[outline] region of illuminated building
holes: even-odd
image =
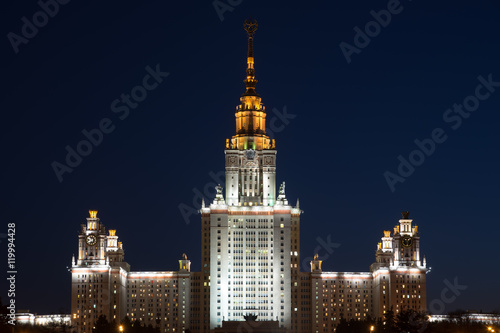
[[[298,271],[298,236],[299,222],[300,210],[289,205],[285,195],[285,183],[276,194],[276,150],[273,143],[266,134],[266,114],[260,98],[255,89],[256,84],[253,51],[253,36],[257,27],[255,22],[246,21],[245,28],[248,34],[248,52],[245,84],[247,89],[240,99],[241,103],[236,109],[236,135],[226,141],[225,157],[226,165],[226,184],[225,199],[220,186],[213,204],[201,208],[202,220],[202,272],[205,282],[209,282],[210,308],[205,309],[209,316],[211,329],[221,326],[223,320],[232,321],[242,321],[245,314],[254,313],[262,320],[277,320],[281,326],[289,327],[291,322],[289,307],[291,300],[291,291],[289,287]]]
[[[412,225],[413,220],[409,219],[409,212],[402,212],[403,217],[395,228],[391,237],[391,231],[384,231],[384,235],[377,247],[376,260],[370,267],[370,272],[322,272],[321,267],[321,261],[316,256],[311,263],[312,315],[312,332],[330,332],[339,322],[341,318],[362,320],[368,318],[383,318],[388,310],[392,310],[396,314],[403,310],[426,311],[426,262],[420,260],[420,238],[417,227]]]
[[[393,233],[385,231],[376,253],[376,261],[367,272],[322,272],[319,256],[311,260],[311,272],[300,272],[300,214],[299,202],[293,207],[287,200],[284,181],[276,192],[276,144],[266,134],[266,111],[256,90],[253,43],[257,22],[245,21],[245,29],[248,34],[248,52],[245,84],[246,90],[240,99],[241,104],[236,107],[236,133],[225,144],[226,183],[224,190],[219,184],[214,202],[201,206],[201,272],[190,272],[190,260],[185,256],[179,261],[179,272],[131,272],[130,267],[124,260],[123,247],[113,229],[107,235],[94,210],[81,228],[77,261],[73,260],[72,273],[72,319],[79,332],[90,333],[94,323],[101,314],[117,322],[127,316],[134,322],[160,327],[161,332],[184,332],[188,329],[195,332],[226,332],[237,330],[234,324],[254,315],[271,330],[295,332],[331,332],[341,318],[362,320],[368,317],[382,317],[391,307],[396,313],[403,309],[426,310],[425,259],[421,262],[418,230],[406,212]]]
[[[31,313],[27,310],[19,310],[15,316],[16,324],[23,325],[47,326],[57,328],[61,331],[64,331],[64,327],[68,328],[71,324],[71,318],[69,314],[61,314],[43,315],[39,315]]]
[[[105,228],[97,216],[97,211],[90,211],[90,216],[87,220],[87,224],[81,225],[81,230],[79,235],[78,258],[76,262],[73,257],[72,272],[72,294],[71,309],[72,323],[79,332],[92,333],[92,328],[100,315],[104,315],[111,322],[119,322],[127,315],[132,322],[136,321],[144,325],[160,326],[163,332],[183,332],[188,326],[188,321],[190,317],[191,297],[191,280],[197,278],[190,275],[190,262],[185,255],[179,262],[179,271],[173,272],[130,272],[130,265],[124,261],[124,253],[123,246],[116,235],[116,230],[110,230],[106,236]]]
[[[78,238],[78,260],[72,259],[72,297],[71,304],[73,325],[77,328],[78,332],[91,332],[93,325],[101,315],[105,315],[108,320],[118,321],[124,318],[126,314],[127,298],[127,277],[131,267],[124,260],[124,253],[122,245],[115,234],[116,230],[110,230],[107,236],[104,226],[97,217],[97,211],[89,211],[90,215],[86,224],[82,224]]]

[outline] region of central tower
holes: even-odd
[[[246,20],[244,26],[248,36],[248,48],[246,78],[244,82],[247,89],[240,99],[241,104],[236,107],[236,133],[231,140],[227,139],[225,152],[226,158],[226,201],[229,206],[248,205],[256,205],[271,206],[275,203],[276,187],[276,152],[274,144],[266,134],[266,113],[260,97],[255,90],[256,83],[254,62],[253,43],[255,32],[257,28],[257,22]]]
[[[236,107],[236,134],[226,141],[225,152],[226,188],[224,197],[222,186],[218,185],[216,198],[208,207],[202,206],[202,274],[204,299],[210,297],[210,306],[203,306],[203,316],[210,319],[205,323],[210,329],[221,327],[223,321],[243,321],[246,316],[257,315],[259,321],[278,321],[280,327],[291,328],[293,320],[290,307],[297,305],[297,299],[292,302],[291,285],[297,286],[300,259],[298,254],[300,209],[289,205],[285,192],[285,183],[281,185],[279,193],[276,193],[276,153],[274,140],[270,140],[265,131],[266,112],[260,98],[255,89],[256,85],[253,44],[257,22],[247,20],[244,25],[248,38],[248,48],[246,77],[244,81],[247,89],[240,98],[241,104]]]

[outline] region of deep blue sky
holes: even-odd
[[[75,1],[60,6],[59,12],[15,53],[7,37],[8,32],[21,33],[23,15],[30,19],[40,8],[34,0],[4,3],[0,21],[2,66],[2,201],[0,234],[6,232],[8,221],[17,223],[17,305],[42,314],[70,308],[70,274],[66,269],[77,249],[77,234],[90,209],[96,209],[107,228],[116,228],[133,270],[174,270],[183,251],[187,253],[197,271],[200,266],[200,215],[190,217],[188,225],[179,210],[180,203],[193,207],[194,188],[202,192],[212,180],[208,173],[224,170],[224,140],[234,134],[234,111],[243,90],[247,41],[241,24],[249,15],[259,20],[255,44],[257,88],[272,120],[274,108],[296,116],[275,136],[278,152],[277,181],[287,180],[287,197],[293,204],[299,197],[302,210],[301,249],[302,259],[312,255],[319,237],[341,245],[323,262],[326,271],[368,271],[383,230],[392,230],[403,210],[409,210],[421,233],[421,249],[433,271],[428,276],[428,300],[440,299],[445,279],[468,286],[445,311],[461,308],[489,311],[500,308],[499,221],[499,196],[500,87],[494,92],[454,131],[442,118],[447,109],[474,94],[480,75],[500,82],[499,1],[401,1],[402,9],[348,64],[338,45],[342,42],[353,44],[356,26],[362,29],[373,19],[369,12],[386,9],[389,1],[244,1],[223,14],[222,22],[210,1],[157,1],[98,3]],[[103,118],[110,118],[115,128],[60,184],[50,164],[54,161],[64,162],[67,144],[74,148],[84,137],[80,131],[95,129]],[[392,193],[382,174],[397,171],[399,154],[406,158],[416,147],[414,140],[428,139],[435,128],[442,128],[448,138]],[[139,84],[146,74],[146,65],[171,74],[123,120],[109,107],[113,101]],[[6,300],[6,284],[2,278],[0,295]],[[2,258],[6,257],[5,239],[0,239]]]

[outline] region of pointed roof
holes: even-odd
[[[254,60],[253,49],[253,41],[255,32],[258,26],[257,21],[249,19],[244,21],[244,28],[248,35],[248,48],[247,63],[246,78],[244,82],[246,86],[246,91],[242,96],[259,96],[255,91],[255,87],[257,82],[258,82],[255,78]]]

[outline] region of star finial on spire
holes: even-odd
[[[249,36],[253,37],[253,35],[257,29],[258,25],[257,20],[253,20],[250,18],[246,20],[245,19],[244,26],[245,30],[246,30],[249,35]]]

